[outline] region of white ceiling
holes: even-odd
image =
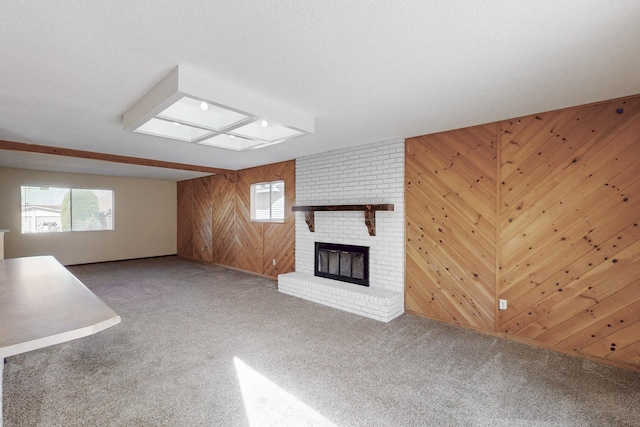
[[[336,0],[282,1],[130,0],[45,2],[8,0],[0,3],[0,139],[230,169],[240,169],[354,145],[425,134],[640,93],[640,2],[636,0],[491,1],[435,0],[340,1]],[[261,150],[234,152],[127,132],[122,128],[122,114],[179,63],[316,116],[316,133]],[[137,176],[181,180],[202,174],[0,150],[0,166]]]

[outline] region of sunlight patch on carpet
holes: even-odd
[[[255,370],[238,358],[234,357],[234,363],[250,427],[298,425],[332,427],[338,427],[306,404]]]

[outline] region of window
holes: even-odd
[[[251,185],[251,221],[274,222],[284,222],[285,196],[285,186],[284,181],[272,181],[274,182],[256,183]]]
[[[113,190],[28,186],[21,186],[21,199],[22,233],[32,233],[72,231],[113,230]]]

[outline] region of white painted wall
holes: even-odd
[[[364,221],[364,212],[315,212],[315,232],[310,232],[304,218],[304,212],[296,212],[296,272],[279,276],[279,291],[357,314],[386,322],[402,314],[404,310],[404,140],[394,140],[332,151],[296,159],[296,205],[371,204],[394,204],[394,211],[376,211],[376,236],[370,236]],[[369,246],[370,252],[369,288],[313,276],[314,270],[315,245],[317,241],[323,242]]]
[[[394,205],[394,212],[377,211],[376,216],[376,236],[369,236],[364,220],[363,212],[315,212],[315,232],[311,234],[304,220],[304,213],[296,212],[296,272],[314,274],[314,253],[316,241],[370,246],[370,287],[404,293],[404,140],[395,140],[376,143],[308,156],[296,159],[296,205],[308,205],[390,203]]]
[[[52,255],[65,265],[169,255],[176,253],[177,204],[176,195],[176,183],[171,181],[38,171],[20,169],[0,168],[0,229],[10,229],[5,235],[5,258],[10,258],[41,255]],[[84,188],[104,188],[113,189],[115,194],[114,209],[115,231],[61,232],[49,233],[21,234],[21,200],[20,185],[54,186]]]

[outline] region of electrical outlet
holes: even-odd
[[[499,299],[499,310],[506,310],[507,308],[507,300],[505,299]]]
[[[272,260],[273,266],[276,266],[276,259],[274,259]]]

